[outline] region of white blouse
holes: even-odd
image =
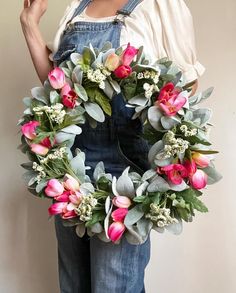
[[[193,20],[191,13],[184,0],[144,0],[138,4],[131,14],[124,19],[125,25],[122,26],[120,44],[125,45],[129,42],[134,46],[138,47],[145,44],[144,52],[151,58],[160,59],[158,58],[167,57],[180,67],[187,82],[190,82],[196,79],[204,73],[205,68],[197,59],[196,53],[195,36]],[[57,50],[60,42],[61,35],[65,27],[67,22],[72,16],[75,10],[78,6],[81,0],[73,0],[66,10],[59,24],[53,43],[46,44],[52,52],[49,57],[52,61],[53,55]],[[73,18],[72,22],[81,21],[110,21],[116,17],[114,16],[99,18],[94,18],[87,15],[85,9],[83,13]]]

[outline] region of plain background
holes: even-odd
[[[200,78],[199,90],[214,85],[215,89],[214,93],[205,105],[212,107],[214,114],[212,121],[214,125],[211,134],[213,144],[220,152],[216,161],[217,168],[224,175],[224,179],[214,186],[208,187],[203,198],[209,209],[209,214],[198,214],[193,223],[184,223],[184,232],[178,236],[174,236],[168,233],[162,234],[152,231],[152,257],[146,272],[146,283],[147,293],[236,293],[236,249],[236,196],[234,192],[236,177],[235,127],[236,123],[235,110],[236,104],[235,87],[236,18],[235,20],[236,0],[215,1],[211,0],[185,0],[194,17],[198,55],[199,60],[206,68],[205,74]],[[38,199],[29,194],[21,178],[23,171],[19,164],[26,161],[26,157],[16,150],[20,138],[16,124],[24,109],[22,98],[30,94],[30,88],[40,84],[34,71],[21,31],[19,16],[23,0],[1,1],[0,22],[0,58],[1,105],[0,109],[1,153],[1,179],[0,242],[0,293],[59,293],[58,286],[56,248],[56,241],[54,231],[53,221],[48,222],[47,209],[50,202]],[[41,27],[46,40],[52,40],[62,13],[69,1],[50,0],[48,12],[44,18]]]

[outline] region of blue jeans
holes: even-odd
[[[59,273],[61,293],[132,293],[145,293],[144,278],[145,269],[150,259],[150,234],[144,243],[140,245],[133,245],[128,243],[124,236],[118,245],[111,242],[106,243],[102,241],[95,235],[91,238],[86,234],[81,238],[76,235],[75,231],[75,227],[63,227],[61,216],[55,215],[55,223],[56,233],[61,236],[58,239],[58,249]]]

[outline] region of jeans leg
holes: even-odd
[[[138,245],[129,244],[125,238],[122,238],[119,244],[113,244],[112,242],[106,243],[100,240],[97,236],[93,236],[90,240],[91,262],[91,279],[92,293],[145,293],[144,278],[145,270],[150,258],[150,234],[144,244]]]
[[[83,238],[78,237],[75,231],[75,227],[65,227],[60,216],[56,214],[55,219],[55,225],[57,241],[58,251],[58,265],[59,273],[60,293],[91,293],[91,289],[90,268],[90,242],[89,238],[86,233]]]

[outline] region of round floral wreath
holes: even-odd
[[[138,49],[128,44],[125,50],[121,47],[115,50],[110,43],[106,43],[100,51],[92,46],[84,47],[82,54],[72,53],[69,59],[63,62],[49,73],[43,87],[36,87],[31,90],[32,97],[26,97],[22,100],[27,107],[17,125],[21,125],[21,143],[18,147],[31,161],[20,165],[27,170],[23,175],[28,185],[28,190],[36,196],[49,198],[53,201],[48,210],[50,215],[61,215],[64,225],[71,226],[75,225],[78,236],[82,237],[86,230],[89,236],[96,234],[102,240],[118,243],[123,235],[131,244],[139,244],[145,241],[151,229],[162,232],[165,228],[175,234],[182,233],[182,221],[191,222],[196,211],[207,212],[207,208],[199,198],[205,185],[214,183],[222,178],[213,165],[213,155],[218,152],[212,150],[209,140],[209,120],[211,116],[211,110],[207,108],[200,108],[196,105],[210,96],[212,88],[190,97],[190,84],[186,84],[179,68],[166,58],[153,61],[148,60],[143,52],[143,46]],[[131,172],[128,166],[119,178],[106,173],[103,162],[98,163],[93,174],[95,184],[92,184],[90,178],[86,175],[85,154],[78,148],[74,157],[70,151],[76,135],[80,135],[82,131],[79,125],[88,120],[91,126],[104,122],[106,114],[111,115],[111,100],[115,93],[122,92],[128,106],[136,108],[132,119],[139,117],[144,125],[144,137],[152,146],[147,157],[152,168],[141,175],[135,172]]]

